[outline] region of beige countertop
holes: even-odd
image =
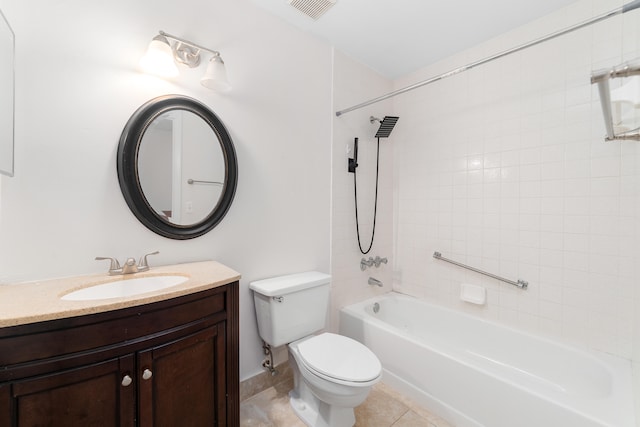
[[[153,267],[147,272],[124,275],[109,276],[107,273],[5,285],[0,285],[0,327],[4,327],[103,312],[160,301],[193,293],[224,285],[240,279],[239,273],[215,261],[200,262]],[[187,281],[175,286],[152,292],[130,296],[98,300],[80,301],[61,300],[62,296],[79,289],[117,280],[124,280],[157,275],[182,275],[188,277]]]

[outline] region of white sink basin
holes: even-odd
[[[157,291],[163,289],[178,285],[188,280],[188,277],[173,275],[171,276],[152,276],[119,280],[92,286],[69,293],[61,297],[62,300],[68,300],[77,301],[107,299],[130,296]]]

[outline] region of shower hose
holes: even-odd
[[[357,193],[357,168],[354,172],[354,194],[355,208],[356,230],[359,249],[362,254],[368,254],[370,251],[373,245],[375,234],[376,225],[377,209],[378,190],[379,170],[379,160],[380,142],[380,138],[377,138],[376,168],[375,195],[374,208],[373,223],[371,241],[368,248],[365,250],[367,251],[363,250],[361,242],[359,227]]]

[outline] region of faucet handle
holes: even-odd
[[[121,267],[117,259],[116,258],[106,257],[95,257],[95,260],[110,260],[110,262],[109,273],[112,274],[116,272],[121,269]]]
[[[147,256],[159,254],[159,251],[154,251],[154,252],[143,255],[140,259],[138,265],[138,271],[145,271],[149,269],[148,261],[147,260]]]
[[[386,257],[385,258],[381,258],[378,256],[375,257],[374,263],[375,267],[379,267],[381,263],[387,264],[388,261]]]

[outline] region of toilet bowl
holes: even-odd
[[[290,363],[293,369],[294,381],[294,388],[290,393],[290,403],[295,412],[307,425],[317,427],[351,427],[355,424],[354,408],[364,402],[374,384],[380,380],[382,369],[378,358],[365,346],[350,338],[330,333],[324,333],[319,335],[303,338],[288,345]]]
[[[365,400],[373,385],[380,380],[382,369],[379,359],[364,345],[350,338],[326,332],[314,335],[325,328],[327,311],[329,302],[330,276],[319,272],[306,272],[251,282],[249,287],[253,291],[259,334],[268,347],[288,346],[289,360],[294,376],[294,387],[290,394],[290,402],[294,411],[303,422],[312,427],[351,427],[355,424],[354,408]]]

